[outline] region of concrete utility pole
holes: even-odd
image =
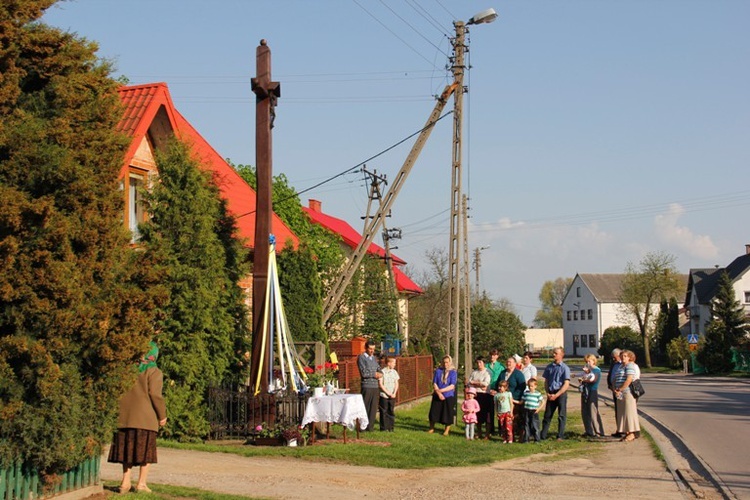
[[[456,87],[454,94],[453,138],[451,189],[451,206],[449,252],[449,304],[447,338],[447,351],[452,357],[455,363],[458,363],[460,326],[459,320],[461,305],[459,255],[459,240],[462,222],[461,209],[462,179],[462,109],[464,89],[463,81],[466,25],[463,21],[455,21],[454,25],[457,36],[452,40],[453,44],[452,70]],[[454,343],[451,350],[451,339]]]
[[[465,369],[469,370],[472,365],[472,360],[473,356],[472,347],[471,314],[470,279],[469,280],[470,270],[468,236],[468,200],[466,195],[462,195],[462,208],[463,216],[462,221],[463,233],[462,237],[463,243],[462,276],[463,307],[464,309],[464,351]]]
[[[268,388],[268,369],[274,361],[270,357],[272,337],[269,331],[263,343],[263,322],[269,259],[269,238],[271,229],[272,197],[272,130],[277,99],[280,95],[280,83],[271,81],[271,52],[264,38],[256,50],[256,78],[251,78],[251,89],[256,95],[256,175],[257,179],[253,269],[252,309],[253,332],[250,371],[251,385],[256,386],[255,382],[260,377],[259,387],[265,392]]]
[[[481,291],[480,290],[480,278],[481,256],[481,251],[490,248],[488,244],[487,246],[479,247],[475,248],[474,253],[475,282],[475,290],[476,298],[479,299]]]

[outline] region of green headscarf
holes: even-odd
[[[140,374],[149,368],[153,368],[157,367],[156,361],[158,357],[159,349],[155,342],[151,341],[149,344],[150,348],[146,355],[141,359],[138,369]]]

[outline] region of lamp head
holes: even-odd
[[[488,9],[483,11],[476,14],[471,18],[469,20],[467,24],[469,25],[478,24],[491,23],[499,16],[493,8]]]

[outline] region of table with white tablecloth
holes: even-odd
[[[344,425],[344,442],[346,442],[346,429],[352,430],[356,428],[357,432],[357,436],[359,436],[359,430],[365,430],[369,424],[369,420],[362,396],[359,394],[339,394],[327,396],[310,397],[307,403],[305,413],[302,421],[302,425],[318,422],[330,423]]]

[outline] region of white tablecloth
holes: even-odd
[[[359,419],[360,429],[365,430],[369,423],[368,417],[362,396],[359,394],[342,394],[329,396],[311,397],[308,401],[303,419],[302,426],[312,422],[328,422],[340,424],[345,426],[351,430],[355,428],[356,419]]]

